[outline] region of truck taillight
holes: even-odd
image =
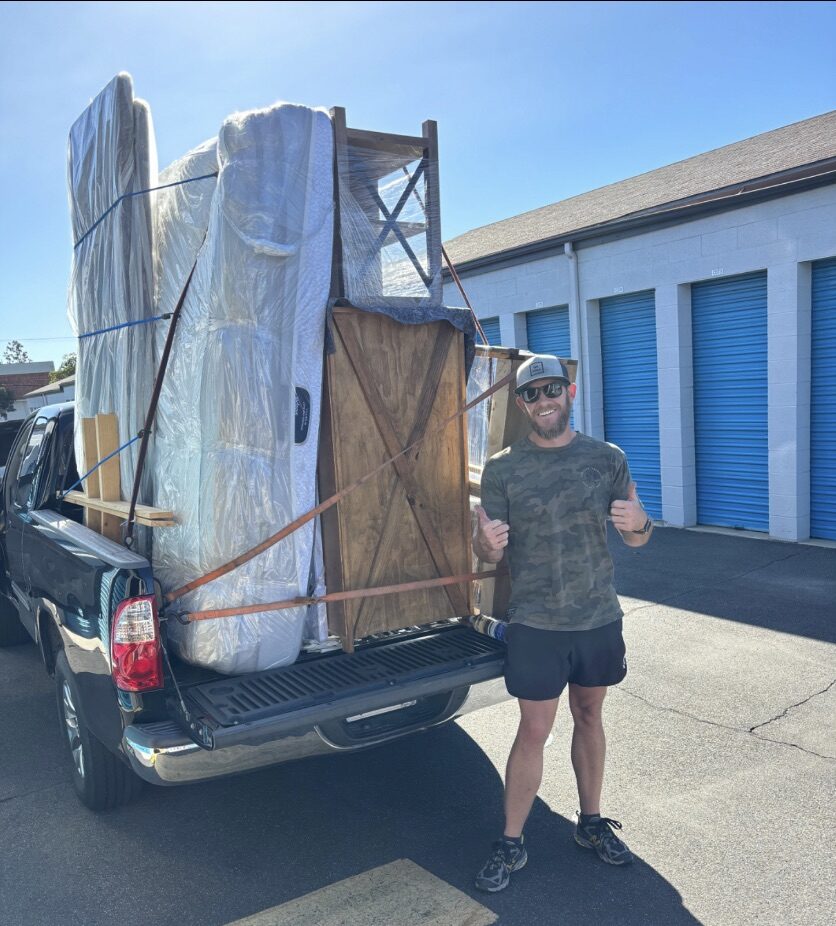
[[[162,655],[159,634],[159,626],[154,595],[125,599],[117,607],[113,622],[111,640],[112,676],[118,688],[135,692],[161,688],[163,683]]]

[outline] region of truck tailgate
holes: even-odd
[[[351,654],[335,653],[301,661],[289,666],[235,678],[218,679],[193,686],[183,692],[189,711],[218,733],[225,745],[234,742],[234,728],[246,727],[249,735],[260,725],[274,734],[389,706],[410,698],[427,697],[498,677],[503,673],[505,645],[462,625],[439,629],[419,636],[390,639],[373,643]]]

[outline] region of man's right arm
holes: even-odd
[[[481,506],[477,506],[475,510],[478,518],[472,541],[473,551],[480,560],[490,563],[498,563],[502,560],[508,541],[509,528],[508,524],[498,519],[489,519],[485,511]]]
[[[499,563],[503,558],[509,537],[509,526],[507,522],[507,499],[501,482],[495,475],[489,463],[483,471],[481,483],[481,496],[482,506],[476,506],[477,521],[474,530],[472,544],[475,555],[485,563]],[[495,518],[490,517],[487,511],[500,516]]]

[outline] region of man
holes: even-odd
[[[530,421],[531,433],[488,460],[482,475],[482,503],[473,540],[474,553],[483,561],[497,564],[507,554],[511,581],[505,681],[510,694],[519,699],[520,721],[505,773],[505,830],[476,879],[476,887],[493,892],[506,888],[511,874],[528,861],[522,830],[542,779],[544,745],[553,726],[559,698],[567,684],[574,726],[571,753],[581,805],[574,840],[612,865],[632,862],[632,853],[613,831],[622,825],[600,815],[605,752],[602,707],[608,686],[621,682],[627,673],[621,611],[613,585],[613,563],[607,547],[606,524],[608,516],[626,544],[636,548],[648,542],[653,527],[637,496],[624,453],[619,448],[573,431],[568,422],[576,390],[566,367],[556,356],[534,355],[519,367],[516,383],[517,404]]]

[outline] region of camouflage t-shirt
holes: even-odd
[[[507,619],[535,628],[562,630],[592,629],[616,620],[623,615],[613,585],[613,563],[607,546],[606,521],[612,500],[627,499],[631,478],[625,455],[618,447],[578,433],[568,445],[558,448],[540,448],[525,437],[491,458],[483,469],[481,502],[489,518],[508,522],[510,529],[506,552],[511,578],[511,597]]]

